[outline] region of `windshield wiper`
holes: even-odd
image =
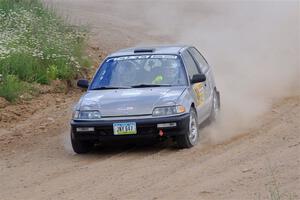
[[[136,88],[151,87],[169,87],[173,85],[167,84],[140,84],[131,86],[132,88]]]
[[[130,87],[116,86],[100,86],[102,87],[97,87],[90,90],[98,90],[113,89],[129,89]]]

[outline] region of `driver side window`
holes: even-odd
[[[187,51],[185,51],[182,53],[182,57],[184,61],[188,75],[190,80],[192,79],[193,75],[201,73],[200,72],[200,71],[197,66],[194,60],[191,56]]]
[[[198,50],[197,50],[193,47],[189,49],[189,51],[194,58],[200,68],[203,74],[204,73],[208,70],[208,65],[206,61],[202,55],[200,54]]]

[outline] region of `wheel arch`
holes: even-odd
[[[190,109],[191,111],[191,108],[193,108],[195,112],[197,117],[198,117],[198,115],[196,107],[194,102],[192,102],[190,106]],[[189,112],[190,112],[190,111],[189,111]]]

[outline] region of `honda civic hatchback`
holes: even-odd
[[[199,140],[199,125],[207,121],[215,121],[220,109],[220,96],[216,86],[211,67],[195,47],[189,46],[157,46],[155,47],[133,48],[120,50],[108,56],[100,66],[90,83],[86,80],[78,80],[77,85],[83,88],[87,88],[87,92],[81,97],[74,109],[71,122],[71,141],[73,149],[76,153],[86,153],[90,151],[94,144],[107,141],[136,139],[173,138],[179,148],[189,148],[195,146]]]

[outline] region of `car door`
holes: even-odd
[[[204,84],[202,83],[193,83],[195,84],[191,84],[189,88],[189,91],[194,100],[195,106],[197,111],[198,119],[199,123],[200,123],[205,120],[206,114],[206,110],[203,106],[205,105],[204,88]],[[182,52],[182,56],[188,76],[190,82],[191,78],[192,80],[193,75],[201,73],[200,69],[197,65],[190,53],[186,50]]]
[[[204,103],[203,107],[206,117],[207,117],[210,115],[212,103],[214,86],[213,82],[212,72],[210,67],[205,59],[197,49],[193,47],[192,47],[188,49],[188,50],[191,55],[202,73],[206,75],[206,79],[207,78],[205,82],[203,82],[204,96]]]

